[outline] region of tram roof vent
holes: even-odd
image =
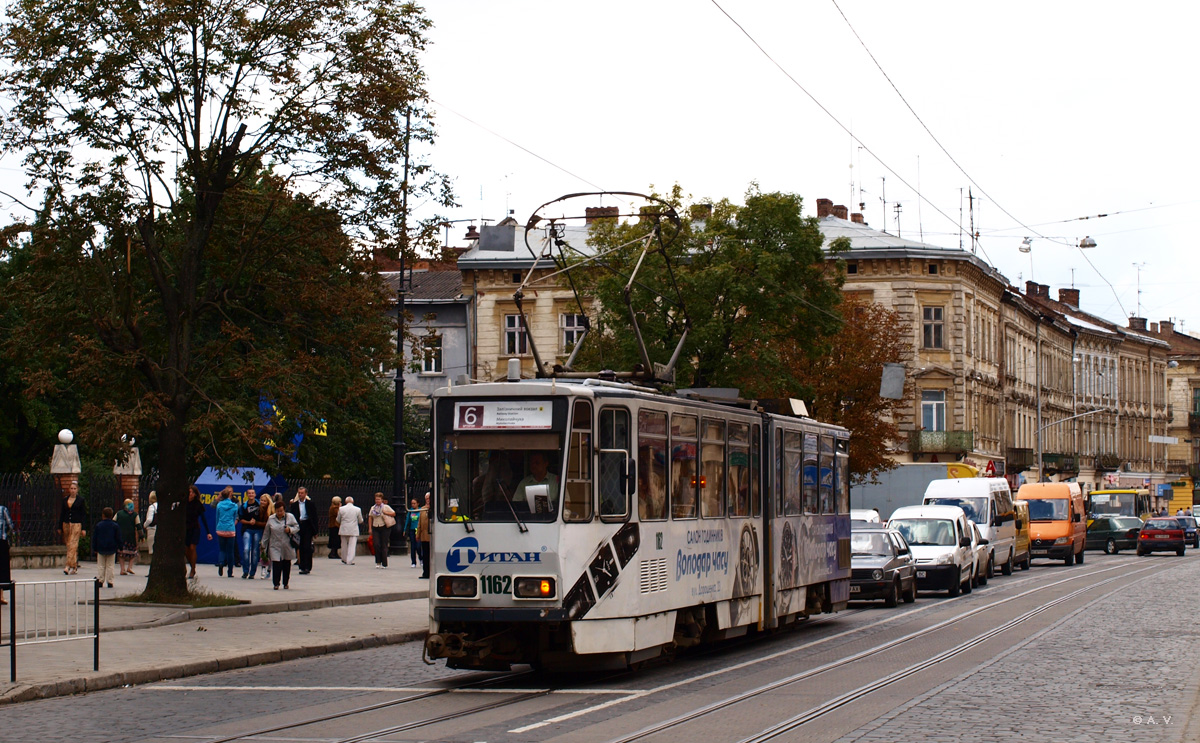
[[[804,401],[794,398],[776,398],[772,399],[763,399],[758,401],[761,409],[767,412],[779,415],[807,418],[811,417]]]
[[[509,358],[507,364],[507,380],[511,382],[521,381],[521,361],[517,358]]]

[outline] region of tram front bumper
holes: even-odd
[[[501,622],[510,623],[533,622],[556,622],[568,620],[568,609],[553,607],[502,607],[498,608],[478,607],[433,607],[434,618],[439,624],[449,622]]]

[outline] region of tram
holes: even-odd
[[[754,402],[659,391],[631,383],[590,378],[519,380],[458,385],[436,391],[432,409],[435,480],[432,500],[430,622],[424,656],[460,669],[507,670],[515,663],[550,669],[627,668],[702,643],[783,627],[811,615],[844,609],[850,593],[848,431],[802,415],[768,412]]]

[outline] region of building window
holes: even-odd
[[[928,264],[928,275],[937,275],[939,272],[937,264]]]
[[[943,307],[923,307],[923,344],[924,348],[939,349],[944,348],[943,335]]]
[[[945,431],[946,393],[942,390],[926,390],[921,392],[922,420],[922,428],[927,431]]]
[[[528,337],[522,324],[520,315],[505,315],[505,354],[512,356],[524,355],[528,354]]]
[[[846,273],[849,275],[854,275],[858,273],[858,268],[857,263],[850,262],[846,264]]]
[[[522,273],[514,271],[511,275],[512,279],[512,283],[520,285],[523,282]]]
[[[561,348],[564,354],[571,352],[576,344],[582,336],[584,332],[586,319],[584,315],[578,314],[560,314]]]
[[[437,334],[431,334],[424,337],[420,340],[420,345],[422,357],[422,373],[431,374],[438,374],[442,373],[442,337]]]
[[[1200,387],[1192,389],[1192,412],[1200,414]]]

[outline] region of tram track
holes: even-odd
[[[879,653],[888,651],[994,608],[1061,584],[1123,567],[1116,566],[1069,577],[976,607],[927,627],[853,654],[725,698],[619,738],[612,739],[607,743],[632,743],[679,727],[729,707],[868,658],[876,658]],[[1060,605],[1106,585],[1146,572],[1157,570],[1157,565],[1123,573],[1080,588],[1046,603],[928,658],[909,665],[774,725],[753,736],[744,739],[739,743],[758,743],[776,738],[899,681],[958,656],[1009,631]],[[1121,590],[1117,588],[1091,600],[1068,616]]]

